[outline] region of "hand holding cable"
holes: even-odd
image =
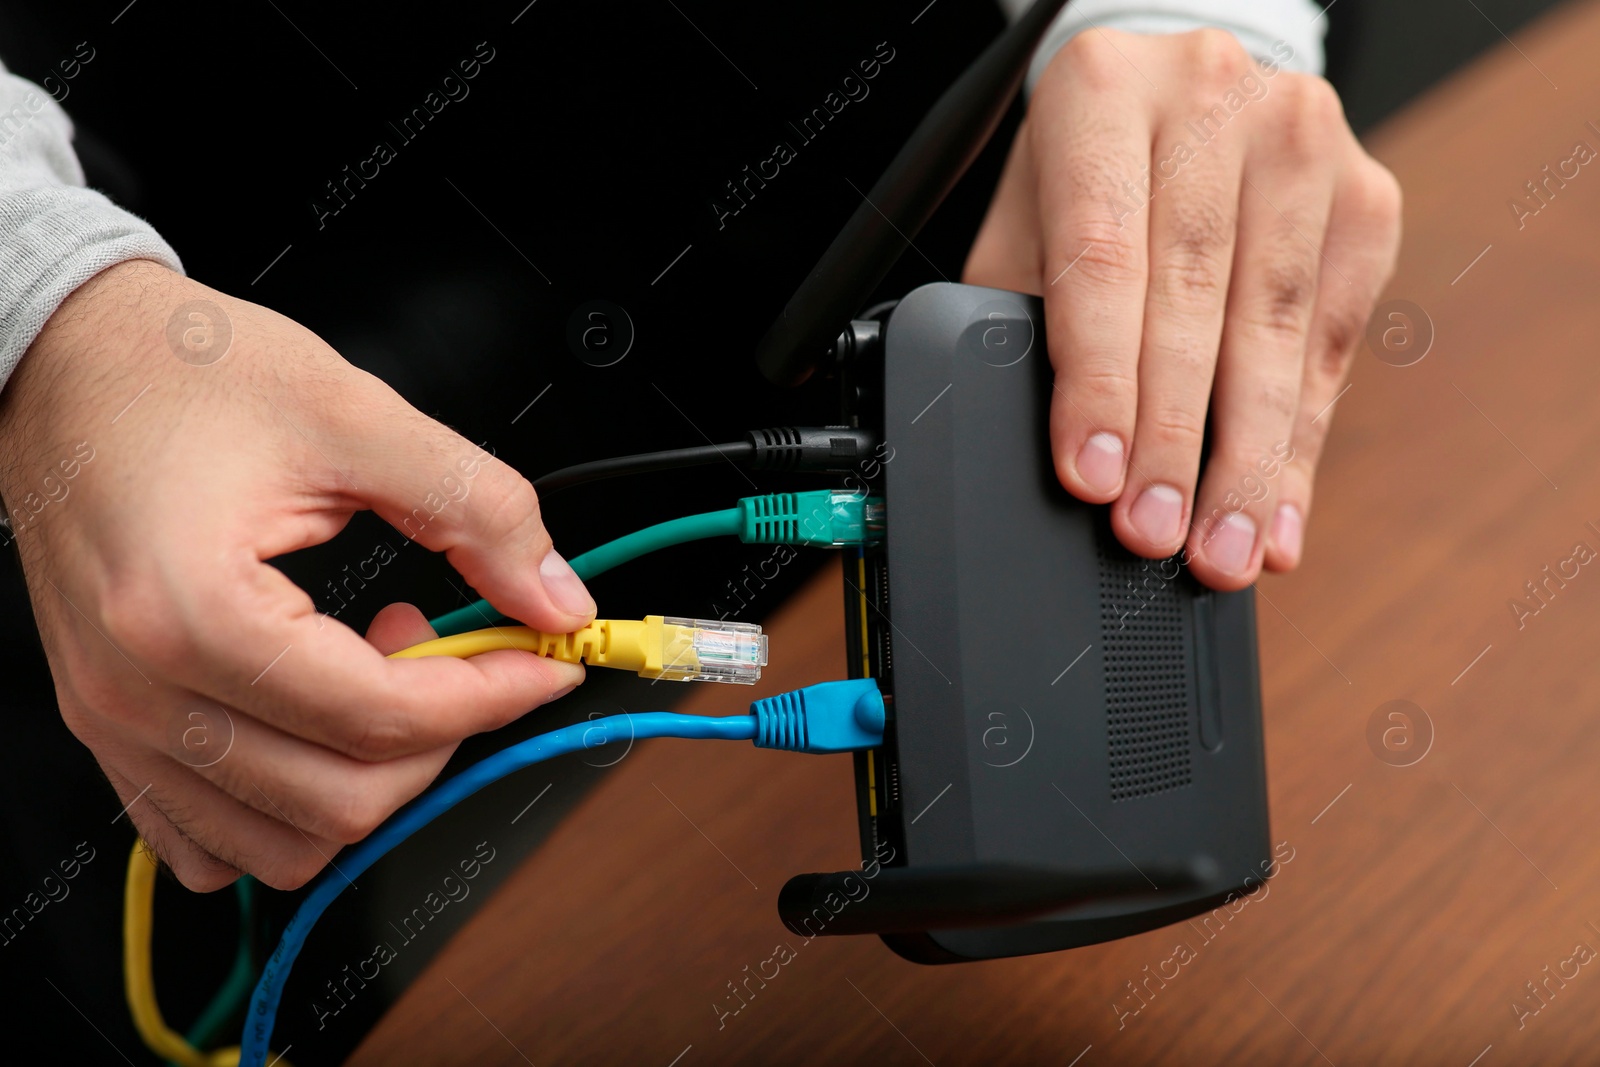
[[[371,509],[419,544],[401,552],[441,551],[468,582],[532,626],[566,631],[592,620],[595,605],[550,546],[530,483],[510,467],[405,402],[391,387],[353,366],[307,329],[265,308],[228,296],[145,260],[109,268],[68,297],[38,336],[0,397],[0,484],[66,725],[94,754],[138,828],[189,889],[213,891],[247,870],[277,889],[304,885],[342,843],[359,839],[436,777],[459,739],[507,723],[582,680],[581,667],[506,652],[474,659],[385,660],[383,654],[430,637],[419,611],[380,613],[367,637],[319,613],[313,600],[268,560],[331,539],[360,509]],[[192,303],[231,327],[227,348],[203,353],[169,347],[166,325]]]

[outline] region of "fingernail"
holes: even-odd
[[[1241,512],[1226,516],[1205,548],[1206,555],[1212,564],[1225,573],[1237,575],[1246,571],[1254,552],[1257,524],[1249,517]]]
[[[1178,539],[1182,517],[1183,497],[1179,491],[1167,485],[1154,485],[1145,489],[1136,500],[1129,513],[1130,521],[1137,531],[1153,544],[1159,546],[1171,544]]]
[[[1303,537],[1303,518],[1299,508],[1295,504],[1285,503],[1277,507],[1271,529],[1271,541],[1287,558],[1291,565],[1297,564],[1301,556]]]
[[[596,610],[595,602],[576,573],[559,553],[552,549],[546,553],[539,567],[542,583],[555,606],[573,615],[582,616],[592,616]]]
[[[1104,431],[1090,436],[1081,447],[1075,462],[1077,473],[1090,488],[1099,493],[1113,493],[1122,482],[1124,448],[1121,440],[1115,435]]]

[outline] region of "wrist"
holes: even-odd
[[[69,458],[91,435],[97,398],[108,400],[120,392],[120,381],[135,375],[119,374],[115,365],[144,361],[159,343],[161,326],[147,309],[152,291],[184,281],[183,276],[152,260],[128,260],[102,270],[69,294],[38,332],[0,393],[0,508],[14,537],[32,523],[35,512],[26,505],[29,498],[47,499],[57,480],[57,453]]]
[[[48,360],[63,349],[77,350],[115,336],[119,346],[143,332],[149,327],[151,297],[164,288],[175,288],[186,281],[182,275],[152,260],[132,259],[110,266],[91,277],[66,297],[47,321],[27,350],[19,370],[41,352]]]

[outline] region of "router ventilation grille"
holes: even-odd
[[[1129,556],[1118,547],[1100,552],[1100,600],[1109,750],[1109,781],[1111,800],[1120,801],[1161,793],[1191,784],[1191,741],[1195,732],[1191,676],[1185,651],[1184,604],[1178,593],[1176,581],[1163,581],[1160,573],[1172,573],[1177,564],[1165,565]]]

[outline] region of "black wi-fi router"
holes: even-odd
[[[845,615],[850,673],[876,677],[893,713],[882,747],[854,757],[863,870],[796,876],[779,895],[780,917],[800,935],[877,933],[898,953],[917,962],[953,962],[1058,950],[1132,934],[1203,912],[1255,887],[1271,868],[1253,592],[1209,592],[1174,560],[1143,560],[1122,547],[1111,534],[1107,507],[1078,502],[1058,484],[1049,453],[1047,419],[1052,386],[1041,299],[952,283],[929,285],[858,320],[851,319],[985,144],[1016,91],[1034,47],[1063,3],[1038,2],[970,67],[926,116],[762,340],[757,361],[770,381],[791,386],[819,371],[838,377],[845,422],[880,432],[883,461],[863,473],[887,502],[887,543],[845,559]]]

